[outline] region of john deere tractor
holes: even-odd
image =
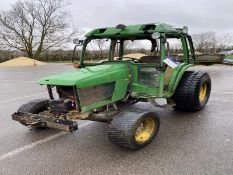
[[[198,111],[203,109],[207,105],[211,90],[211,82],[210,77],[206,72],[192,71],[187,69],[195,65],[195,53],[191,37],[188,33],[188,27],[178,28],[163,23],[157,24],[153,24],[131,25],[127,26],[120,24],[115,27],[101,28],[95,29],[85,35],[85,39],[81,40],[75,38],[74,42],[80,49],[80,59],[76,65],[77,69],[64,73],[50,76],[40,79],[37,83],[46,87],[48,92],[48,99],[36,99],[20,106],[17,112],[12,114],[12,118],[24,125],[33,128],[54,128],[72,132],[78,129],[77,121],[82,120],[87,120],[105,122],[109,124],[108,131],[108,136],[111,142],[119,146],[135,150],[142,148],[149,144],[154,138],[159,131],[160,121],[157,113],[143,109],[136,109],[131,107],[140,102],[150,102],[154,107],[169,108],[174,108],[174,110],[189,111]],[[181,41],[181,48],[176,49],[183,54],[183,62],[178,62],[174,55],[174,48],[170,48],[171,44],[170,39],[175,39]],[[133,51],[142,53],[139,57],[130,56]],[[101,51],[102,56],[96,57],[96,53]],[[158,101],[162,99],[166,100],[165,104]],[[104,43],[109,43],[109,45],[102,47]],[[129,43],[138,43],[130,46]],[[139,46],[145,49],[138,49]]]

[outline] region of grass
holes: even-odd
[[[229,55],[224,58],[226,59],[233,59],[233,55]]]

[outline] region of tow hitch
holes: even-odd
[[[24,125],[30,127],[34,128],[37,127],[44,127],[58,129],[60,130],[72,132],[78,130],[78,127],[77,122],[68,120],[61,119],[50,117],[44,115],[27,113],[17,112],[13,114],[12,115],[12,119],[19,122]]]

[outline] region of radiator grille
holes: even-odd
[[[109,99],[112,97],[115,85],[115,84],[113,81],[112,83],[108,83],[100,85],[90,87],[86,88],[78,89],[78,93],[80,100],[81,106],[87,106],[104,100]]]

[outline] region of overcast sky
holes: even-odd
[[[191,34],[210,31],[215,31],[218,33],[233,33],[233,0],[222,0],[218,1],[208,0],[71,0],[72,5],[70,8],[73,20],[77,27],[87,29],[98,27],[115,26],[120,23],[127,24],[162,22],[171,24],[175,26],[180,27],[187,25]],[[9,9],[11,3],[15,2],[17,0],[1,0],[1,9]]]

